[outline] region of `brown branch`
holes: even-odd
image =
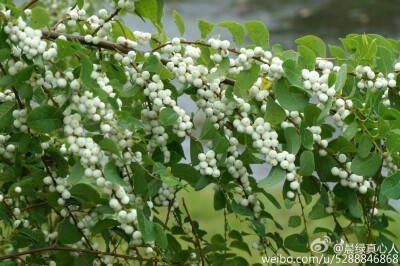
[[[65,222],[69,215],[69,211],[64,217],[61,223],[60,223],[58,232],[57,237],[53,246],[56,247],[60,237],[62,228]]]
[[[33,265],[33,264],[18,256],[16,256],[12,257],[15,258],[28,265]]]
[[[185,201],[183,197],[182,196],[182,200],[183,206],[187,214],[187,216],[191,225],[194,235],[196,239],[197,246],[198,246],[201,259],[202,265],[204,266],[205,261],[204,256],[200,243],[199,237],[193,222],[191,218],[190,214],[185,203]]]
[[[24,10],[28,9],[29,7],[39,1],[37,0],[32,0],[24,6],[23,9]]]
[[[175,197],[171,200],[170,200],[167,213],[166,219],[164,224],[167,225],[167,224],[169,220],[169,218],[171,211],[172,206],[175,199]],[[165,227],[164,230],[165,232]]]
[[[72,214],[70,215],[76,227],[85,240],[86,243],[88,247],[92,250],[93,250],[93,248],[90,243],[90,242],[84,233],[80,227],[79,229],[78,223],[75,217]],[[69,212],[70,212],[69,208],[67,207],[66,207]]]
[[[67,251],[72,252],[85,253],[97,255],[105,255],[132,260],[140,261],[155,262],[159,262],[158,260],[149,258],[144,258],[125,255],[111,252],[105,252],[101,251],[84,249],[65,247],[58,247],[48,246],[50,247],[39,248],[21,252],[4,256],[0,257],[0,261],[9,259],[25,255],[42,252],[59,250],[60,251]]]
[[[381,160],[381,165],[380,165],[378,177],[374,193],[374,199],[372,204],[371,211],[370,221],[368,227],[368,233],[366,241],[366,244],[368,244],[370,239],[372,235],[371,235],[373,223],[374,214],[374,210],[376,206],[378,192],[380,181],[382,177],[382,173],[383,160],[383,156]]]
[[[86,42],[84,36],[67,34],[63,33],[60,33],[53,31],[42,30],[42,32],[43,38],[51,40],[55,40],[60,36],[64,36],[68,39],[77,41],[82,44],[94,47],[107,49],[109,50],[118,51],[122,53],[126,54],[131,51],[133,51],[137,52],[137,50],[122,45],[107,41],[102,40],[97,44],[95,44],[91,42]],[[226,78],[222,83],[233,86],[235,84],[235,80],[228,78]],[[171,61],[165,58],[161,58],[160,61],[165,65],[169,62]]]
[[[118,14],[121,9],[119,8],[118,8],[103,22],[106,23],[113,19],[117,14],[118,16]],[[95,36],[96,33],[102,28],[104,24],[103,25],[99,25],[92,33],[92,34],[90,35]]]
[[[47,205],[47,203],[49,202],[46,201],[36,204],[28,206],[22,209],[21,208],[21,212],[28,210],[32,208],[38,207],[40,206]]]
[[[58,108],[59,106],[57,102],[56,103],[49,91],[46,87],[42,85],[43,86],[41,86],[43,90],[48,97],[50,99],[54,106]]]

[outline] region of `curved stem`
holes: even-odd
[[[201,259],[202,265],[204,266],[205,264],[204,265],[205,260],[204,256],[200,243],[199,237],[193,222],[191,218],[190,214],[185,203],[185,201],[183,197],[182,196],[182,200],[183,206],[187,214],[187,216],[191,225],[194,235],[196,239],[196,241],[199,251]]]

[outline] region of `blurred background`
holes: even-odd
[[[181,14],[186,26],[185,39],[199,39],[200,35],[197,26],[197,19],[202,19],[214,23],[230,20],[242,24],[249,20],[258,20],[264,23],[270,31],[270,44],[281,43],[285,49],[292,49],[296,47],[294,40],[305,35],[311,34],[319,37],[329,44],[340,44],[339,38],[344,37],[350,33],[376,33],[388,38],[398,39],[400,32],[398,25],[400,21],[400,0],[395,0],[165,0],[165,14],[163,20],[165,30],[168,36],[179,35],[172,17],[172,10],[176,10]],[[136,28],[144,22],[132,16],[125,18],[128,25]],[[212,34],[220,33],[222,38],[229,39],[229,32],[225,29],[216,26]],[[147,29],[151,30],[153,26],[146,22]]]

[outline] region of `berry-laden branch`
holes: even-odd
[[[82,44],[99,48],[102,48],[118,52],[123,52],[121,53],[127,54],[131,51],[137,52],[136,51],[138,50],[129,47],[108,41],[102,40],[99,41],[99,43],[88,42],[85,40],[85,36],[76,35],[61,33],[54,31],[42,30],[42,32],[43,38],[53,40],[53,41],[57,39],[58,37],[63,36],[70,40],[74,40]],[[222,82],[228,85],[232,85],[232,87],[235,83],[235,80],[228,78],[227,78]],[[162,58],[159,60],[165,65],[169,62],[170,62],[168,59]]]

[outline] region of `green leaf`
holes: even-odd
[[[224,27],[225,28],[229,30],[232,35],[232,37],[234,41],[238,47],[242,45],[245,40],[245,31],[242,25],[239,24],[231,21],[226,21],[218,24],[218,26]]]
[[[389,198],[397,200],[400,199],[400,173],[397,173],[393,175],[384,179],[381,186],[381,193],[385,196]]]
[[[185,31],[185,27],[184,22],[182,18],[178,12],[174,10],[173,11],[173,17],[179,31],[181,36],[183,36],[183,35]]]
[[[261,47],[265,50],[269,50],[269,32],[268,30],[262,22],[258,21],[249,21],[244,24],[245,28],[248,32],[251,39],[256,46],[260,46]]]
[[[287,248],[296,252],[305,253],[309,251],[309,250],[307,247],[307,240],[303,235],[297,234],[293,234],[285,238],[284,242],[284,246]]]
[[[154,25],[159,27],[160,26],[158,22],[159,22],[158,14],[159,12],[157,6],[157,1],[151,0],[152,1],[146,0],[138,0],[140,1],[135,1],[135,13],[140,15],[142,17],[149,19],[152,23]]]
[[[303,176],[311,176],[315,169],[314,154],[310,151],[303,151],[300,157],[300,169],[299,174]]]
[[[92,85],[94,82],[94,81],[91,77],[91,76],[93,69],[93,64],[89,58],[88,56],[83,53],[79,53],[80,57],[81,65],[82,63],[81,68],[80,77],[83,83],[83,84],[93,87]]]
[[[266,232],[265,225],[260,222],[256,220],[252,220],[253,226],[254,226],[256,231],[260,236],[265,237],[266,237]]]
[[[117,171],[114,161],[109,161],[104,167],[104,175],[106,180],[116,184],[118,184],[122,186],[128,186],[128,185],[120,176]]]
[[[12,76],[8,75],[6,75],[1,77],[0,78],[0,87],[6,87],[11,86],[15,84],[15,80]]]
[[[150,55],[147,59],[147,63],[146,61],[143,65],[143,70],[148,71],[152,73],[157,74],[159,75],[161,80],[163,80],[168,79],[173,77],[173,75],[160,61],[157,56],[153,55]]]
[[[298,86],[296,87],[302,88],[303,84],[303,80],[301,71],[302,71],[300,67],[298,66],[297,65],[295,61],[291,59],[288,59],[283,62],[282,67],[284,69],[286,76],[287,80],[289,81],[291,85]],[[280,79],[281,83],[286,83],[284,79]]]
[[[301,146],[301,138],[296,129],[297,128],[292,127],[288,127],[284,130],[284,134],[287,144],[287,151],[292,154],[297,154]]]
[[[172,174],[160,174],[161,180],[163,182],[169,186],[174,186],[178,185],[182,187],[183,187],[183,185],[179,179]]]
[[[325,58],[326,56],[326,47],[323,41],[319,38],[315,36],[309,35],[306,36],[296,40],[295,42],[298,44],[305,46],[313,51],[317,57],[320,57]]]
[[[290,216],[288,224],[289,227],[295,228],[301,225],[301,217],[296,215],[297,216]]]
[[[99,201],[100,197],[99,193],[91,186],[87,184],[81,183],[75,185],[69,190],[72,196],[74,196],[84,200],[84,201],[97,203]]]
[[[273,125],[279,124],[280,123],[286,119],[286,114],[283,108],[275,102],[276,101],[269,96],[268,95],[267,101],[267,105],[264,119]]]
[[[347,66],[346,64],[342,64],[338,72],[337,73],[335,85],[335,88],[336,92],[341,92],[341,91],[345,84],[347,79]]]
[[[304,148],[305,147],[307,149],[311,147],[312,146],[314,142],[313,139],[313,135],[310,130],[308,130],[304,125],[300,126],[300,130],[301,142]]]
[[[4,60],[8,59],[11,53],[11,49],[9,48],[1,48],[0,51],[0,61],[4,61]]]
[[[1,210],[0,211],[0,221],[2,220],[7,224],[10,226],[12,226],[12,222],[7,214]]]
[[[246,252],[251,256],[251,253],[249,248],[246,242],[235,240],[231,242],[230,247],[232,247],[242,250]]]
[[[321,203],[316,203],[312,208],[308,216],[309,219],[314,220],[320,219],[325,217],[329,215],[326,211],[324,205],[320,204]]]
[[[214,136],[214,132],[216,132],[216,130],[213,124],[209,118],[207,118],[204,123],[200,134],[200,138],[198,138],[202,140],[205,139],[212,139]]]
[[[387,138],[386,143],[386,145],[391,154],[394,154],[400,151],[400,134],[392,134]],[[372,146],[372,143],[371,144]]]
[[[297,48],[297,49],[300,54],[301,55],[299,59],[300,65],[309,70],[314,70],[316,62],[316,57],[313,51],[305,46],[301,45],[300,44]]]
[[[363,158],[357,155],[353,160],[351,165],[351,169],[353,173],[361,176],[372,176],[378,171],[380,167],[381,157],[379,153],[374,153],[367,156],[369,157]]]
[[[34,68],[34,66],[32,65],[29,66],[20,70],[14,75],[14,79],[21,82],[29,80],[33,72]]]
[[[85,169],[81,164],[79,160],[78,160],[74,166],[71,169],[68,179],[67,178],[68,184],[73,185],[79,182],[84,175]]]
[[[120,158],[122,158],[121,157],[118,146],[117,145],[114,141],[108,138],[103,138],[98,144],[102,150],[107,151],[116,155]]]
[[[223,153],[227,151],[229,147],[229,143],[227,139],[226,141],[226,138],[221,136],[216,130],[214,133],[213,143],[212,141],[212,148],[215,152],[217,154]]]
[[[336,61],[336,65],[341,65],[346,62],[344,61],[346,60],[340,60],[346,58],[344,51],[340,48],[340,47],[332,45],[328,45],[331,56],[337,58]]]
[[[272,167],[267,177],[259,182],[257,185],[260,188],[267,188],[275,185],[282,181],[286,176],[286,171],[279,166],[276,166]]]
[[[242,206],[237,204],[235,200],[232,200],[232,208],[233,212],[240,215],[254,217],[254,213],[247,207]]]
[[[239,73],[236,80],[234,87],[234,91],[236,92],[237,90],[242,91],[246,91],[250,89],[258,79],[258,75],[260,68],[260,66],[256,64],[253,64],[249,70],[244,70]]]
[[[360,140],[358,147],[358,155],[362,158],[367,158],[370,153],[373,143],[371,139],[368,135],[364,134],[363,134]],[[390,147],[387,144],[388,148]],[[400,139],[398,140],[399,142],[400,140]]]
[[[309,100],[308,96],[300,89],[298,87],[292,86],[289,87],[285,86],[279,86],[278,84],[276,91],[276,98],[279,102],[280,105],[284,108],[290,111],[297,111],[303,109],[308,104]],[[279,85],[281,81],[278,81]],[[268,104],[267,107],[268,109]]]
[[[164,4],[164,0],[156,0],[157,4],[157,22],[160,23],[161,21],[162,15],[163,17]]]
[[[223,192],[220,190],[216,190],[214,194],[214,198],[213,203],[215,211],[216,210],[220,210],[224,208],[225,208],[226,204],[226,199]]]
[[[198,26],[201,33],[201,38],[203,39],[207,37],[212,31],[213,30],[215,25],[206,21],[202,20],[203,19],[198,19]]]
[[[354,121],[344,130],[343,135],[346,139],[350,140],[354,138],[354,137],[358,131],[358,123],[355,121]]]
[[[114,227],[119,225],[119,222],[117,220],[109,219],[103,219],[105,220],[101,220],[96,223],[91,230],[91,235],[94,236],[103,231],[104,230]]]
[[[12,101],[8,101],[0,104],[0,130],[2,130],[10,126],[12,123],[14,119],[13,118],[12,113],[15,109],[17,105],[16,102]]]
[[[171,167],[171,173],[178,178],[182,179],[189,183],[194,188],[196,184],[201,177],[200,173],[192,166],[188,164],[176,164]]]
[[[210,73],[206,76],[207,80],[211,80],[220,78],[221,77],[225,76],[228,71],[230,67],[230,61],[228,57],[224,57],[220,64],[218,66],[216,71],[211,73]]]
[[[163,108],[160,113],[160,119],[164,126],[170,126],[174,124],[178,119],[179,118],[179,114],[171,108],[167,107],[169,108]]]
[[[136,41],[136,39],[134,35],[130,29],[123,24],[124,23],[118,20],[114,20],[112,23],[112,29],[113,37],[116,38],[120,36],[122,36],[130,40],[135,41]]]
[[[134,161],[131,165],[131,169],[134,171],[133,174],[133,183],[135,191],[138,195],[143,195],[147,192],[148,188],[148,186],[146,178],[147,174],[143,168],[139,163],[135,162]]]
[[[159,247],[163,249],[167,249],[168,247],[168,241],[164,231],[161,225],[160,225],[156,223],[152,223],[154,224],[154,228],[156,232],[156,240],[155,238],[156,243]]]
[[[191,137],[190,142],[190,155],[191,161],[193,166],[195,166],[199,164],[198,154],[203,153],[203,147],[200,141],[193,140]]]
[[[70,219],[66,219],[62,226],[59,238],[60,241],[65,244],[73,244],[81,240],[82,236],[79,232],[76,226],[77,225],[70,224],[72,223],[68,220]],[[59,228],[61,225],[60,223]]]
[[[349,208],[350,212],[353,217],[360,218],[363,214],[363,209],[358,199],[355,191],[348,188],[347,199],[347,204]]]
[[[47,105],[42,105],[33,109],[29,114],[27,118],[27,125],[33,130],[40,133],[49,133],[62,127],[63,127],[62,117],[56,114],[57,108],[53,106]]]
[[[380,71],[386,76],[387,74],[392,72],[394,71],[394,67],[393,64],[394,64],[391,51],[389,51],[386,47],[380,46],[378,46],[377,49],[376,55],[378,58],[377,60],[376,58],[376,63],[379,70]]]
[[[320,122],[324,121],[325,117],[327,116],[329,112],[332,107],[333,103],[333,98],[330,98],[326,103],[324,108],[320,114],[319,115],[317,119],[318,123],[322,123]]]
[[[142,234],[143,238],[145,241],[146,242],[150,242],[155,240],[157,236],[157,233],[155,228],[152,222],[145,217],[142,211],[143,210],[137,209],[137,218],[139,226],[140,231]]]
[[[34,29],[40,29],[49,25],[50,20],[50,16],[49,15],[46,11],[41,8],[36,7],[38,8],[33,8],[31,12],[31,20],[30,27],[32,27]]]
[[[77,0],[77,4],[80,10],[81,9],[82,9],[84,5],[84,0]]]
[[[250,148],[246,148],[244,152],[241,154],[240,154],[238,158],[242,161],[244,165],[253,164],[261,164],[265,162],[265,160],[258,158]]]

